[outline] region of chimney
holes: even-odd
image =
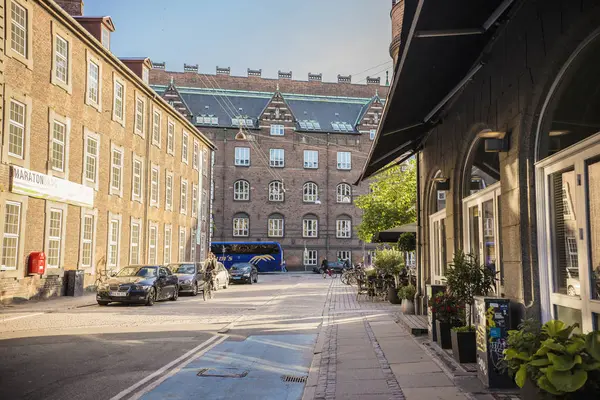
[[[198,73],[199,68],[198,64],[193,65],[184,63],[184,72],[193,72]]]
[[[231,69],[232,68],[228,67],[223,68],[218,66],[216,68],[216,75],[224,75],[229,76],[231,71]]]
[[[164,62],[154,62],[152,63],[153,69],[165,70],[166,68],[166,63]]]
[[[345,76],[339,75],[338,73],[338,83],[351,83],[351,75]]]
[[[309,72],[308,76],[308,80],[310,81],[321,82],[322,80],[322,73],[316,74],[311,73]]]
[[[286,72],[278,71],[278,78],[280,79],[284,79],[291,80],[292,78],[292,71]]]
[[[248,68],[247,71],[248,77],[261,77],[262,73],[262,69],[254,70]]]
[[[83,14],[84,2],[81,0],[55,0],[55,2],[69,14],[72,16],[82,16]]]
[[[366,81],[367,85],[380,85],[380,81],[381,81],[380,77],[374,78],[367,76]]]

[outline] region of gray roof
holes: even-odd
[[[333,129],[332,123],[345,123],[350,125],[351,129],[342,130],[345,132],[358,133],[355,129],[355,123],[360,112],[366,102],[360,102],[356,101],[350,102],[330,100],[321,100],[295,99],[286,97],[287,102],[296,118],[299,122],[298,129],[304,131],[309,131],[313,130],[330,132],[339,131]],[[310,129],[300,126],[300,121],[317,121],[321,129]]]

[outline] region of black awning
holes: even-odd
[[[482,54],[496,29],[498,18],[505,14],[513,0],[405,0],[405,8],[399,58],[396,64],[392,86],[386,102],[383,116],[372,148],[359,180],[364,180],[407,152],[414,153],[419,149],[426,134],[438,123],[440,114],[451,100],[482,66]]]
[[[373,242],[378,243],[397,243],[399,239],[400,235],[407,232],[416,233],[416,223],[410,223],[397,227],[378,232],[373,238]]]

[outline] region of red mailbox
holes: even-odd
[[[45,273],[46,265],[46,256],[44,252],[32,252],[29,257],[28,272],[29,275],[33,275],[37,274],[42,275]]]

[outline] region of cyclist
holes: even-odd
[[[216,273],[217,261],[215,256],[212,252],[209,253],[205,262],[205,282],[210,284],[211,291],[215,289],[215,284],[214,277]]]

